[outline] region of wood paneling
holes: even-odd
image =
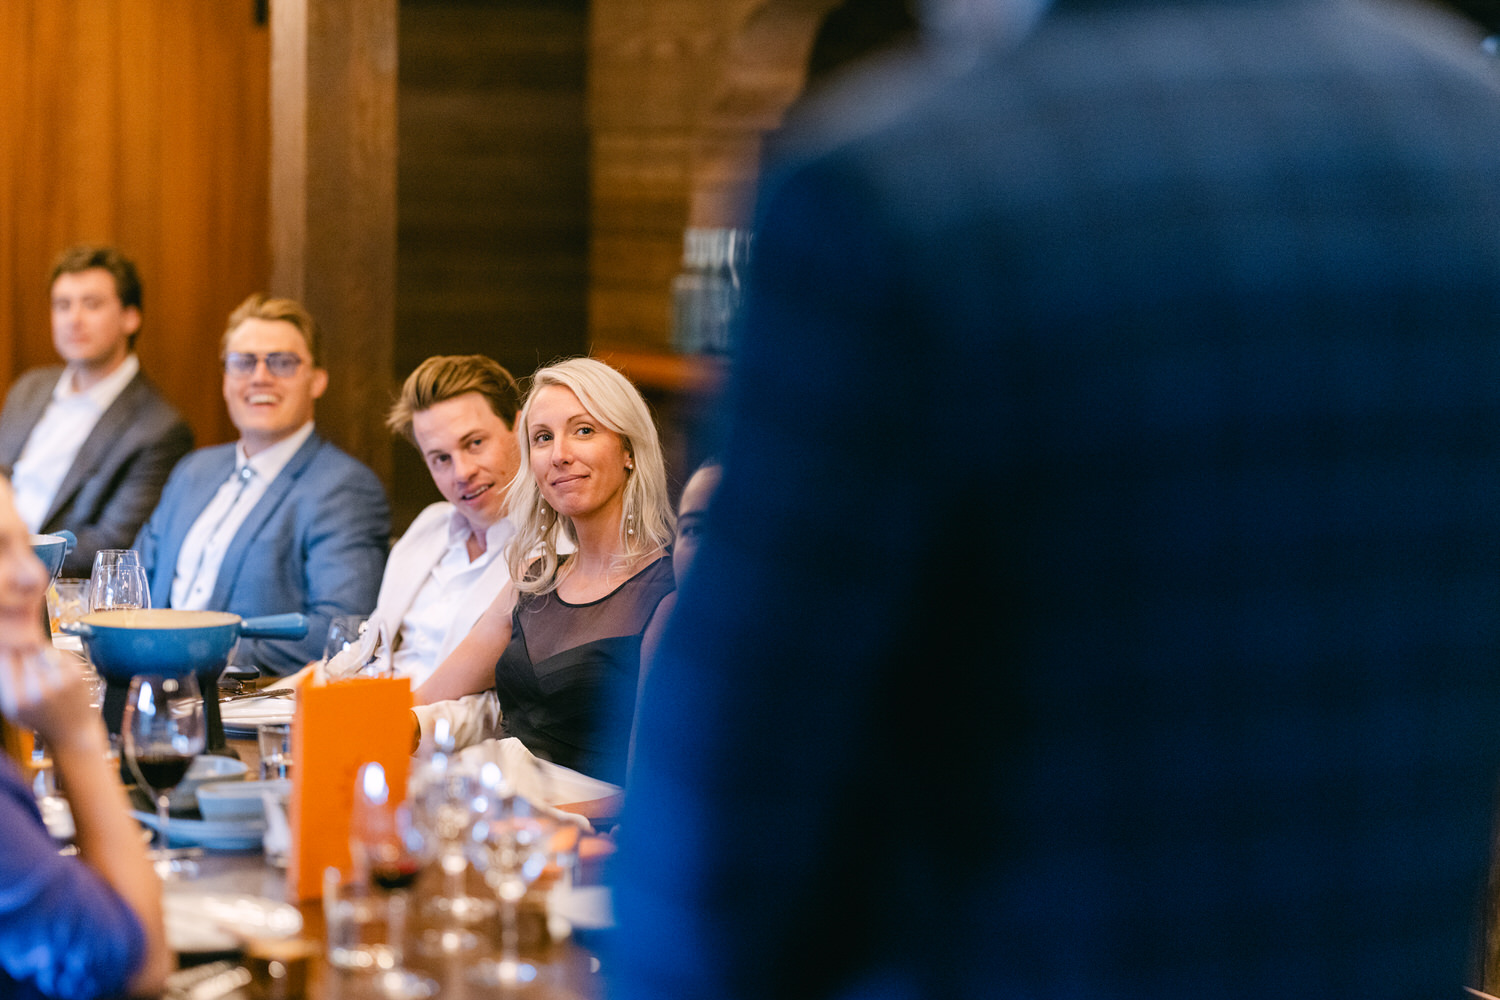
[[[592,180],[593,218],[589,325],[591,340],[599,349],[664,352],[670,349],[670,282],[681,266],[683,231],[690,226],[736,226],[746,222],[764,133],[780,124],[783,113],[802,91],[810,49],[823,18],[839,0],[594,0],[590,33],[590,120],[594,156]]]
[[[329,373],[329,389],[318,405],[318,425],[328,438],[371,467],[388,484],[391,480],[391,444],[378,415],[390,399],[395,318],[397,0],[283,0],[272,5],[275,78],[272,124],[272,235],[275,252],[271,292],[300,299],[317,318],[322,335],[321,361]]]
[[[145,368],[187,416],[201,444],[232,438],[216,368],[218,340],[230,309],[268,281],[268,32],[254,23],[252,3],[184,3],[179,0],[7,0],[0,6],[0,72],[5,98],[0,108],[0,384],[7,384],[26,367],[53,362],[46,278],[54,257],[64,246],[83,241],[115,243],[137,262],[143,282],[145,322],[137,345]]]
[[[586,351],[589,146],[585,115],[587,0],[403,0],[400,11],[398,241],[395,381],[433,354],[480,353],[492,356],[522,379],[545,361]],[[401,441],[395,445],[393,502],[398,529],[437,494],[414,450]]]

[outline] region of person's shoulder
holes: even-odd
[[[23,399],[50,393],[65,370],[62,366],[51,365],[29,369],[18,377],[7,392],[6,399],[7,404]]]
[[[192,432],[185,418],[143,371],[138,371],[109,408],[116,415],[105,419],[129,418],[129,429],[150,439],[175,439],[184,452],[191,447],[193,438]]]
[[[315,479],[326,481],[347,481],[365,485],[373,485],[383,490],[375,473],[364,463],[322,436],[315,430],[303,446],[294,460],[305,460],[304,471],[315,473]]]
[[[452,517],[453,505],[445,501],[438,501],[427,506],[412,521],[393,548],[393,553],[398,549],[405,549],[430,543],[436,538],[446,541],[448,529]]]
[[[182,458],[178,465],[179,469],[191,469],[213,464],[221,460],[227,455],[232,459],[235,444],[231,442],[206,446],[192,450]]]
[[[18,388],[23,386],[32,387],[42,383],[48,386],[55,385],[65,369],[60,365],[47,365],[29,369],[19,376],[14,384],[13,388]]]
[[[176,462],[169,477],[164,493],[192,487],[188,484],[198,483],[206,476],[218,476],[223,468],[233,462],[233,444],[219,444],[207,446],[189,451]]]
[[[121,398],[133,397],[140,401],[140,405],[147,406],[154,412],[178,422],[185,422],[180,412],[142,368],[134,375],[121,394]]]

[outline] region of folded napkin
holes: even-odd
[[[518,738],[509,737],[498,740],[488,740],[460,751],[459,756],[477,766],[490,759],[500,766],[501,772],[515,781],[517,792],[530,803],[554,819],[577,827],[584,833],[594,833],[592,823],[583,816],[556,808],[561,805],[593,801],[621,793],[621,787],[599,780],[563,766],[534,756]]]
[[[335,680],[357,675],[362,672],[374,676],[381,676],[390,660],[391,639],[389,625],[383,621],[370,619],[361,624],[359,642],[347,644],[323,664],[322,677],[327,680]],[[366,670],[368,666],[376,669]]]

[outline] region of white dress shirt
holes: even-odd
[[[428,532],[423,546],[431,554],[431,567],[401,618],[392,661],[398,676],[410,676],[414,687],[422,682],[451,651],[455,619],[463,618],[460,639],[509,577],[508,571],[488,572],[497,559],[503,563],[505,550],[516,532],[509,518],[503,518],[486,531],[486,550],[471,561],[466,548],[471,532],[467,521],[452,508],[444,533]],[[405,558],[393,558],[387,571],[412,564]],[[426,561],[414,551],[407,556],[419,564]],[[440,554],[434,551],[441,544]]]
[[[37,533],[51,508],[57,492],[83,444],[102,416],[139,371],[139,358],[130,352],[115,371],[87,390],[79,391],[74,388],[74,374],[71,369],[64,370],[53,391],[52,398],[29,436],[13,468],[12,481],[17,509],[29,530]]]
[[[264,449],[252,457],[246,456],[242,442],[236,446],[236,468],[195,521],[184,538],[176,565],[170,599],[172,608],[206,609],[213,592],[222,562],[237,531],[271,484],[312,433],[314,425],[309,421],[290,436]]]

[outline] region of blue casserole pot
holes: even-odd
[[[57,579],[67,554],[76,547],[76,538],[71,531],[61,531],[53,534],[35,534],[30,536],[33,551],[47,568],[53,580]]]
[[[131,677],[144,673],[171,675],[217,673],[225,666],[239,637],[254,638],[296,639],[306,636],[308,620],[301,612],[244,619],[231,613],[174,609],[97,610],[64,627],[70,633],[80,636],[95,667],[106,680],[127,685]]]

